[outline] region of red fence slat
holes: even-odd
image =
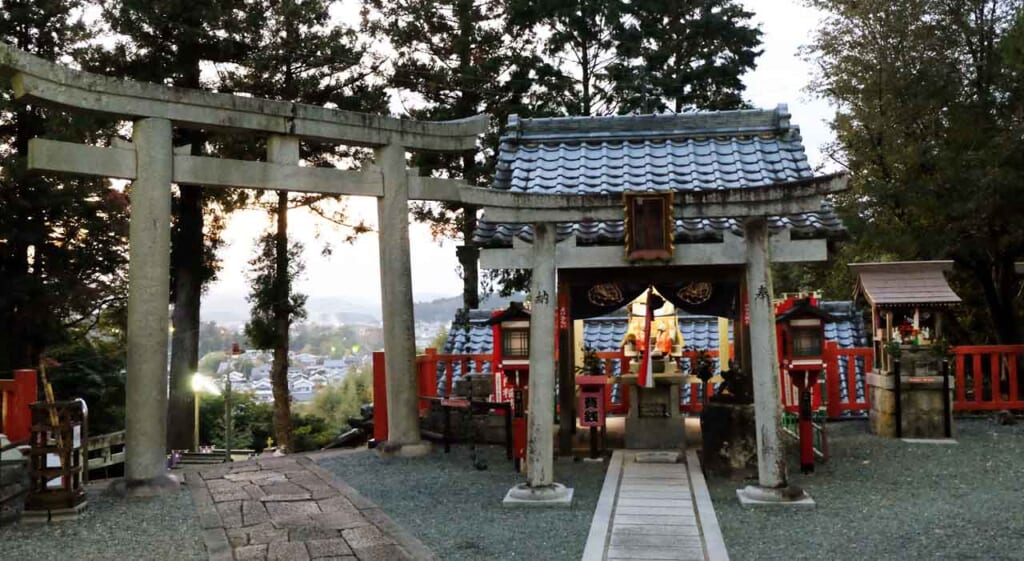
[[[973,355],[973,371],[972,371],[974,391],[972,401],[979,403],[983,401],[983,379],[982,356],[981,352]]]

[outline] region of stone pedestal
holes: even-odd
[[[944,406],[942,396],[942,378],[939,363],[927,348],[914,349],[907,347],[902,352],[900,383],[900,403],[902,422],[902,438],[945,439]],[[867,375],[867,384],[870,395],[869,430],[876,435],[896,438],[896,378],[890,365],[885,365],[889,367]],[[952,438],[956,435],[952,419],[952,406],[954,393],[954,378],[949,379],[949,423]]]
[[[718,403],[710,402],[705,405],[701,414],[701,431],[703,447],[703,466],[708,473],[738,478],[757,477],[757,456],[755,412],[753,404]]]
[[[30,480],[27,461],[21,460],[6,460],[0,459],[0,528],[6,524],[17,522],[21,517],[25,504],[25,495],[29,492]],[[15,450],[16,455],[21,453]]]
[[[637,385],[638,381],[635,375],[621,376],[621,383],[629,384],[630,398],[630,409],[625,421],[625,445],[627,449],[685,449],[686,443],[684,420],[679,410],[681,384],[684,380],[684,376],[677,374],[654,374],[655,386],[651,388],[644,388]]]

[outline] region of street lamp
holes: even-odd
[[[198,372],[193,375],[191,382],[192,389],[194,393],[194,451],[198,453],[200,439],[199,435],[200,403],[200,397],[203,392],[213,395],[220,395],[220,390],[211,378]]]

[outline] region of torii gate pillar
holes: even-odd
[[[131,188],[131,200],[129,260],[129,288],[127,318],[126,449],[130,451],[126,456],[124,490],[128,495],[146,495],[162,488],[176,486],[178,481],[166,471],[166,444],[168,369],[168,339],[169,319],[168,308],[170,253],[171,185],[173,178],[173,155],[171,123],[167,119],[146,118],[135,121],[133,135],[136,158],[136,177]]]
[[[781,448],[780,435],[782,411],[776,338],[770,258],[769,233],[767,221],[764,217],[752,217],[745,222],[747,306],[749,310],[751,362],[754,395],[758,472],[758,485],[736,490],[741,504],[781,504],[814,505],[813,500],[800,489],[788,487],[786,461]]]
[[[527,440],[527,481],[510,489],[503,502],[504,507],[537,506],[570,507],[574,490],[554,482],[553,473],[555,359],[556,267],[555,223],[536,223],[533,227],[534,237],[531,248],[533,263],[530,292],[532,305],[530,323],[529,357],[530,367],[529,392],[529,422]]]
[[[417,384],[415,361],[415,338],[408,217],[409,186],[404,147],[393,143],[375,150],[375,164],[380,167],[383,179],[383,196],[378,199],[379,249],[385,358],[385,375],[388,410],[388,444],[399,456],[422,456],[430,451],[429,443],[422,440],[419,431]]]

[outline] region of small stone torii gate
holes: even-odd
[[[605,262],[607,248],[565,248],[555,244],[555,223],[622,219],[622,200],[620,195],[538,195],[471,187],[459,181],[421,177],[405,165],[405,150],[463,151],[474,149],[489,120],[486,114],[458,121],[429,123],[122,80],[69,69],[0,43],[0,77],[10,78],[16,99],[120,117],[134,122],[132,143],[104,148],[34,138],[29,145],[29,169],[133,180],[130,220],[126,480],[127,488],[142,493],[174,481],[166,472],[167,350],[171,184],[175,183],[377,197],[378,203],[382,284],[389,439],[404,454],[417,456],[428,449],[419,436],[408,221],[408,200],[448,201],[480,207],[489,222],[533,224],[534,240],[530,247],[505,250],[489,265],[489,251],[482,252],[483,265],[533,268],[530,346],[529,462],[527,482],[509,492],[520,500],[562,502],[566,491],[553,480],[553,422],[556,267]],[[678,218],[736,217],[744,223],[744,238],[722,248],[727,259],[746,264],[756,406],[760,488],[771,491],[786,486],[784,463],[779,453],[778,428],[781,414],[770,271],[770,246],[779,245],[782,253],[804,242],[770,240],[766,217],[816,211],[824,195],[845,189],[845,176],[818,178],[733,190],[678,193],[673,214]],[[176,152],[171,142],[173,126],[267,135],[267,162],[220,159]],[[373,147],[375,164],[358,172],[298,166],[301,139]],[[796,251],[810,250],[821,261],[828,254],[823,242]]]
[[[750,345],[755,407],[759,484],[740,491],[746,496],[759,501],[786,503],[802,497],[791,496],[779,434],[782,412],[770,262],[818,262],[828,259],[826,240],[791,240],[788,230],[771,237],[768,218],[818,211],[824,196],[846,190],[848,179],[843,173],[731,190],[674,192],[673,219],[711,218],[736,218],[743,226],[743,239],[728,233],[723,243],[697,244],[693,251],[677,252],[668,265],[744,265],[750,328]],[[481,266],[486,269],[521,268],[533,269],[530,290],[532,304],[529,349],[530,372],[528,458],[528,483],[512,488],[505,503],[527,500],[559,506],[571,501],[572,490],[553,482],[553,407],[555,369],[556,270],[624,266],[622,247],[576,247],[572,237],[556,245],[556,224],[623,220],[623,206],[621,194],[569,195],[524,194],[498,191],[493,199],[480,202],[485,211],[481,222],[533,225],[533,243],[524,248],[516,237],[512,248],[482,249]]]

